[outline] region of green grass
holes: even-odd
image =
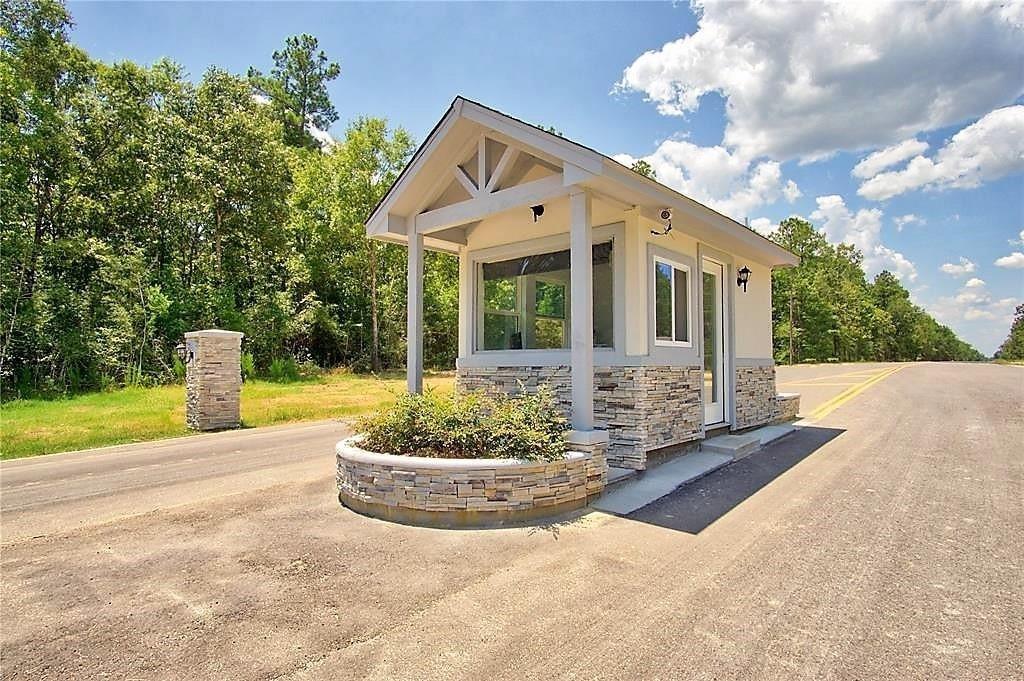
[[[16,400],[0,406],[0,458],[7,459],[186,435],[183,384],[150,388],[128,388],[55,400]],[[312,379],[291,383],[274,383],[256,380],[243,385],[241,405],[243,426],[248,427],[303,421],[360,416],[383,408],[394,401],[394,395],[405,388],[404,375],[390,374],[382,376],[360,375],[337,371]],[[451,391],[454,381],[451,375],[426,376],[426,385]]]

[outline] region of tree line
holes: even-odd
[[[9,0],[0,7],[0,376],[3,398],[76,392],[116,385],[163,382],[175,378],[175,346],[189,329],[219,327],[242,331],[257,373],[283,358],[312,365],[379,371],[405,364],[405,249],[365,238],[364,221],[411,156],[416,144],[408,133],[378,117],[362,117],[350,122],[342,139],[326,143],[324,130],[339,119],[325,87],[342,72],[307,34],[288,39],[267,73],[254,66],[244,76],[211,67],[194,83],[176,63],[165,59],[151,66],[95,61],[68,39],[72,17],[56,0]],[[907,293],[890,274],[866,283],[855,249],[829,246],[808,224],[788,220],[776,238],[803,257],[803,265],[774,277],[777,359],[964,359],[978,355],[909,301]],[[447,254],[428,253],[425,268],[425,362],[430,367],[451,368],[457,351],[457,259]]]
[[[873,360],[878,361],[956,360],[969,361],[985,359],[980,353],[910,300],[910,293],[893,273],[884,270],[869,282],[862,267],[863,254],[853,246],[846,244],[833,245],[807,221],[795,217],[783,220],[771,238],[801,258],[799,267],[774,271],[772,284],[775,360],[781,363]]]

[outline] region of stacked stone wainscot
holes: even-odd
[[[647,455],[650,451],[699,439],[703,434],[703,410],[701,400],[702,368],[689,366],[614,366],[595,368],[594,385],[594,417],[596,426],[607,431],[609,439],[607,457],[610,465],[641,470],[646,467]],[[457,373],[457,389],[461,392],[480,392],[490,395],[512,395],[522,391],[533,392],[541,385],[548,385],[567,416],[571,416],[571,368],[563,366],[546,366],[460,367]]]
[[[754,366],[738,365],[735,371],[735,418],[734,429],[740,430],[773,422],[777,417],[776,384],[774,364],[769,362],[762,365]]]
[[[552,516],[584,507],[590,499],[601,493],[608,480],[603,444],[573,448],[561,461],[535,462],[504,459],[450,459],[392,455],[367,451],[358,446],[360,439],[356,437],[339,442],[337,446],[337,482],[341,504],[366,515],[411,524],[444,527],[492,526]]]

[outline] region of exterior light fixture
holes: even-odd
[[[543,216],[545,210],[543,205],[535,205],[530,208],[533,214],[533,221],[537,222],[540,217]]]
[[[184,363],[186,363],[192,360],[193,355],[192,351],[189,350],[184,343],[180,343],[175,346],[175,351],[178,358]]]
[[[748,267],[744,265],[737,272],[737,285],[742,287],[745,294],[747,290],[747,285],[750,277],[751,271]]]

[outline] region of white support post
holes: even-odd
[[[591,198],[588,192],[575,186],[571,191],[570,199],[571,345],[572,426],[574,431],[592,431],[594,426],[593,389],[593,306],[592,261]]]
[[[407,316],[407,388],[410,393],[421,393],[423,385],[423,279],[424,253],[424,236],[413,229],[409,231],[408,244]]]

